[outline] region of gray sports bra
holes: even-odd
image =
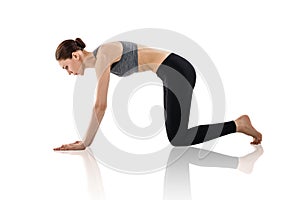
[[[110,71],[114,74],[121,77],[127,76],[135,72],[138,72],[138,58],[137,49],[138,51],[137,45],[136,43],[125,41],[120,41],[123,47],[123,52],[120,60],[116,62],[111,65],[111,69]],[[93,51],[94,56],[96,57],[99,47]]]

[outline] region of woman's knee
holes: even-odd
[[[191,144],[182,143],[184,142],[178,141],[173,140],[169,142],[171,143],[171,145],[175,147],[185,146],[189,146]]]
[[[168,137],[170,144],[175,147],[184,146],[188,146],[191,144],[186,144],[183,140],[177,137],[178,138],[174,137],[172,138]]]

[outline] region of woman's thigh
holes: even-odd
[[[185,137],[187,131],[190,111],[191,102],[192,94],[196,79],[195,71],[192,65],[182,58],[176,55],[163,62],[158,71],[161,78],[163,82],[164,98],[165,118],[165,124],[169,140],[173,140],[175,136],[179,139]]]

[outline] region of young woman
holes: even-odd
[[[196,75],[194,67],[184,58],[174,53],[137,44],[132,42],[124,41],[119,41],[102,44],[92,52],[85,51],[86,44],[79,38],[72,40],[64,40],[57,48],[55,56],[61,67],[67,71],[69,75],[84,75],[85,68],[95,68],[96,74],[98,79],[96,99],[91,120],[85,136],[82,141],[77,141],[70,144],[65,144],[53,150],[83,150],[91,144],[93,140],[104,115],[107,105],[107,95],[111,73],[121,77],[128,76],[133,73],[151,70],[154,73],[162,80],[163,84],[165,117],[165,125],[168,138],[170,142],[173,146],[186,146],[198,144],[213,139],[232,133],[240,132],[253,137],[251,144],[260,144],[262,140],[262,135],[253,127],[249,118],[247,115],[243,115],[236,119],[231,121],[213,124],[201,125],[190,128],[188,126],[192,94],[196,81]]]

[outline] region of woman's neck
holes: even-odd
[[[93,53],[91,52],[90,52],[83,50],[82,53],[82,63],[84,68],[94,68],[95,66],[96,59]]]

